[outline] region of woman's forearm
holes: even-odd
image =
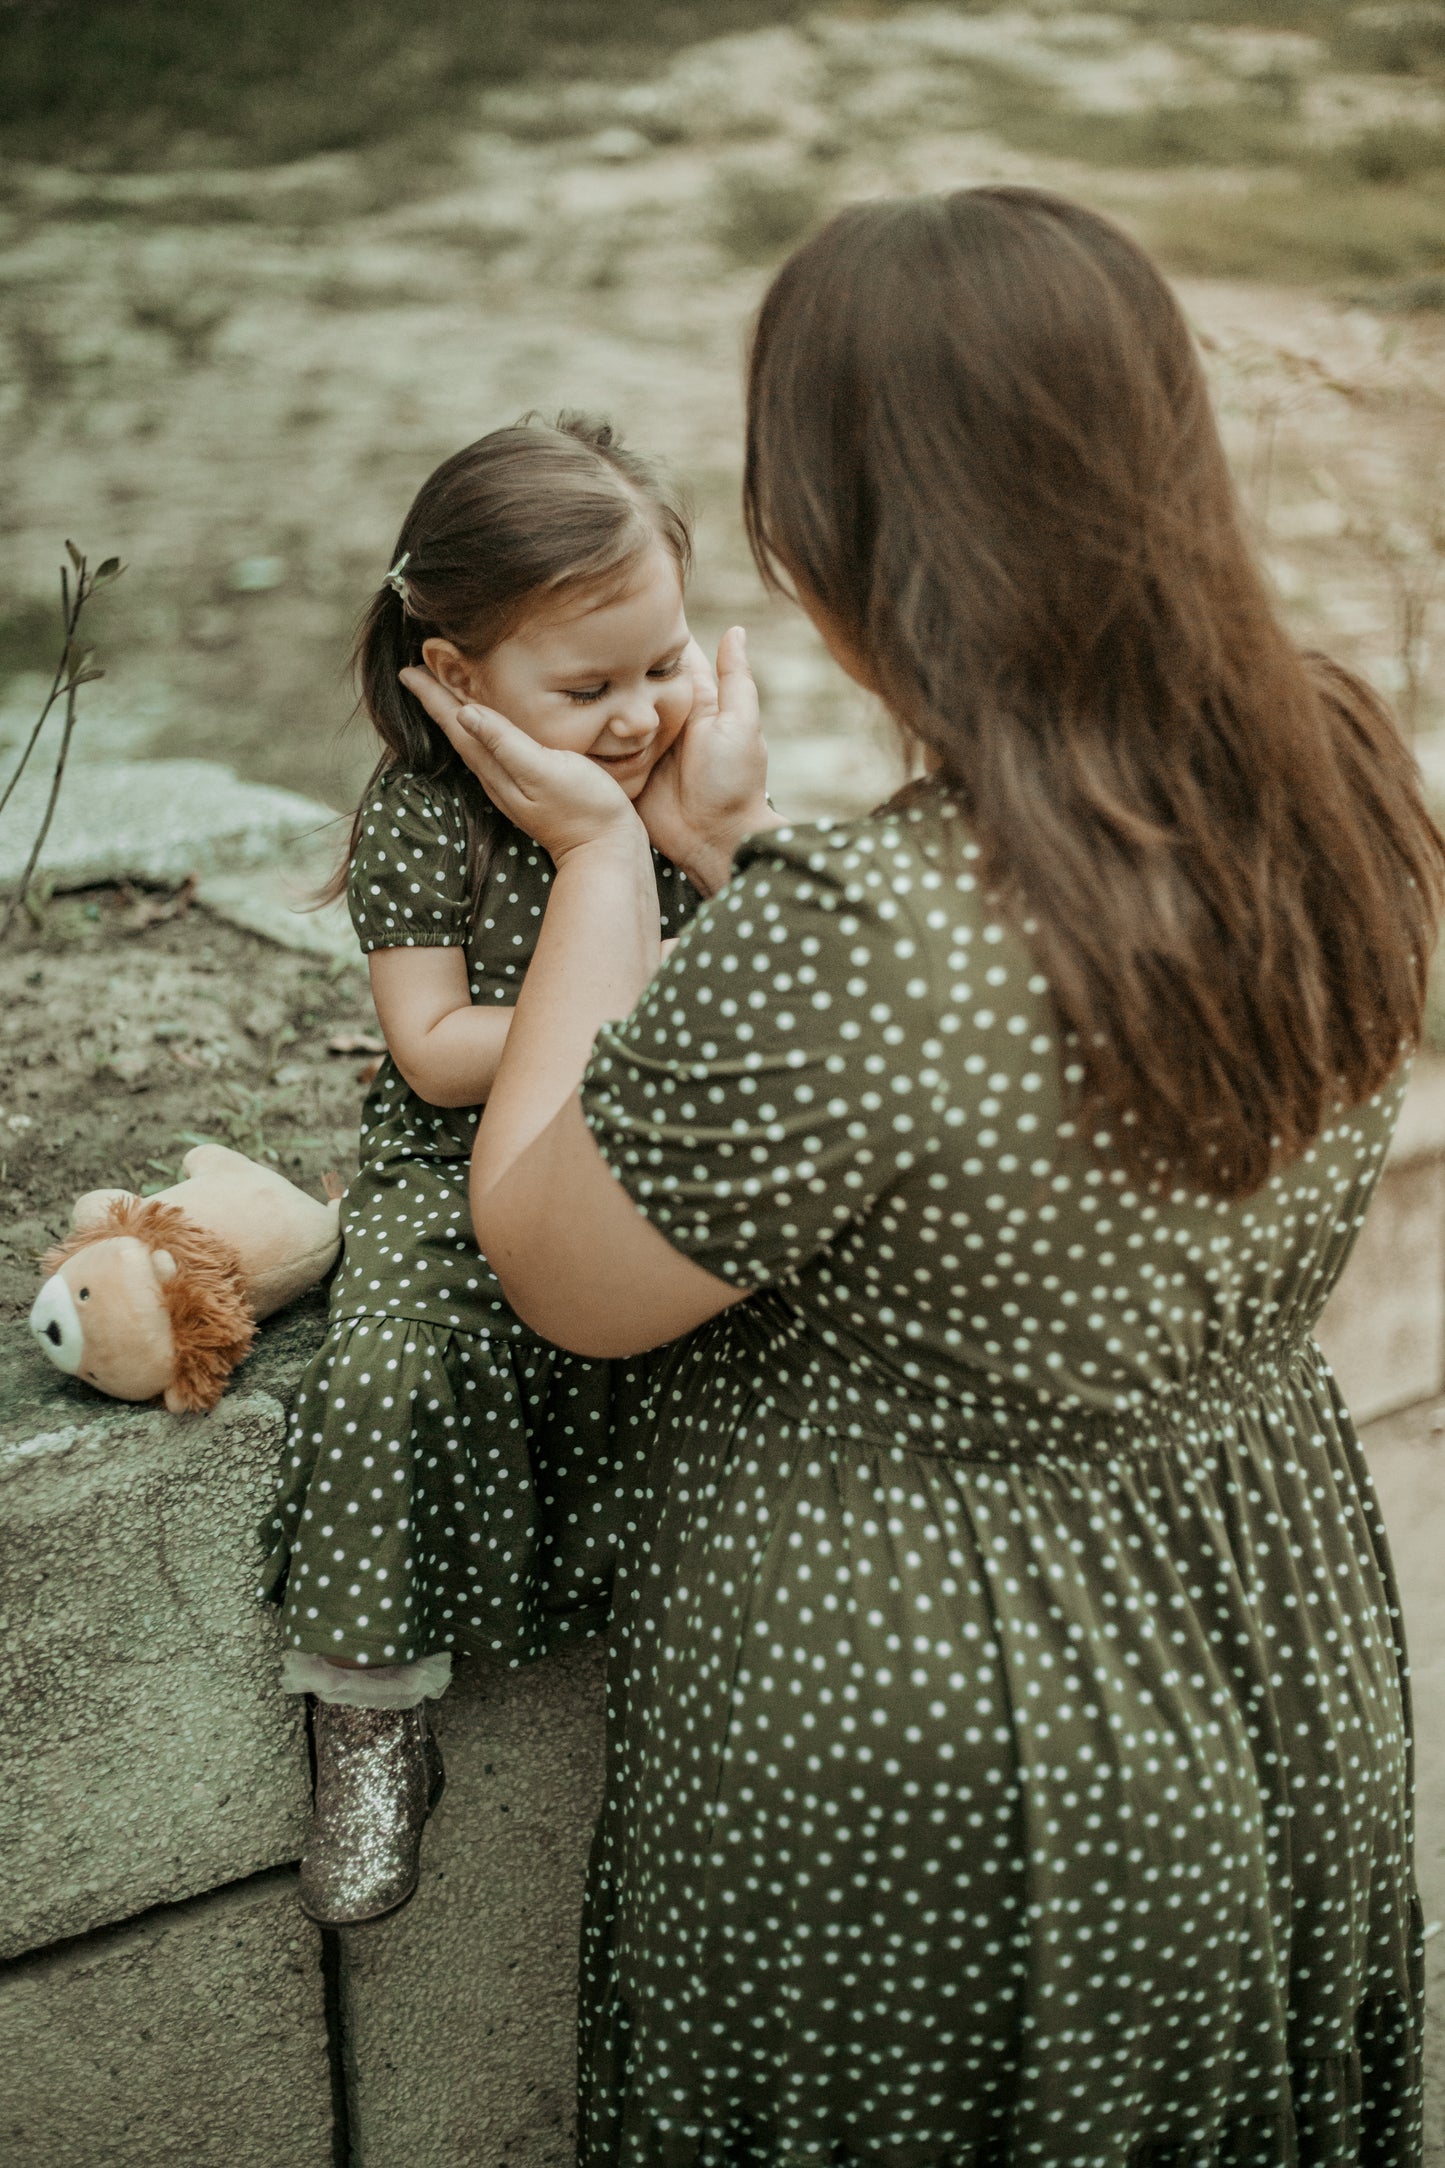
[[[577,1090],[600,1027],[630,1013],[657,967],[660,950],[659,908],[651,851],[641,821],[635,820],[569,852],[557,864],[538,943],[523,984],[474,1149],[471,1184],[473,1216],[485,1247],[486,1199]]]

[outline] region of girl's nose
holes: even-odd
[[[619,696],[612,706],[609,716],[609,728],[616,737],[626,739],[647,737],[656,729],[658,719],[653,689],[649,686]]]

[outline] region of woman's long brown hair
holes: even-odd
[[[751,356],[745,511],[755,557],[774,586],[788,580],[857,661],[907,737],[931,749],[963,804],[991,889],[1028,936],[1069,1037],[1086,1135],[1106,1131],[1133,1174],[1230,1198],[1251,1194],[1345,1108],[1380,1089],[1418,1038],[1445,877],[1445,847],[1423,803],[1416,764],[1379,699],[1339,665],[1299,650],[1282,627],[1249,546],[1192,338],[1172,293],[1145,254],[1112,223],[1068,201],[1025,187],[985,187],[948,196],[867,204],[845,210],[783,265],[763,303]]]

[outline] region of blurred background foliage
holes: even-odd
[[[1376,676],[1416,727],[1445,789],[1440,587],[1445,559],[1445,0],[594,0],[0,0],[0,448],[11,489],[0,527],[0,755],[15,736],[53,643],[53,552],[67,525],[132,561],[124,591],[95,612],[111,666],[97,697],[96,749],[204,753],[345,805],[370,762],[363,731],[343,739],[349,634],[413,488],[439,456],[528,406],[595,404],[676,463],[699,502],[698,623],[712,636],[734,616],[752,627],[785,791],[798,810],[849,809],[876,796],[888,772],[880,734],[795,617],[759,594],[737,520],[740,347],[770,266],[841,201],[881,191],[1032,178],[1082,196],[1126,221],[1189,286],[1249,512],[1292,623]]]
[[[338,152],[364,151],[388,193],[440,188],[452,164],[456,135],[479,92],[536,78],[625,76],[698,39],[806,20],[814,10],[793,0],[498,0],[339,0],[311,9],[289,0],[0,0],[0,159],[63,162],[78,172],[151,172],[208,165],[275,165]],[[1380,297],[1401,306],[1445,306],[1445,128],[1396,114],[1338,141],[1321,131],[1301,99],[1307,72],[1286,49],[1252,71],[1233,103],[1173,101],[1155,108],[1083,113],[1054,86],[1002,59],[975,72],[987,81],[990,126],[1017,148],[1117,169],[1253,169],[1263,184],[1240,198],[1175,188],[1154,219],[1152,238],[1176,267],[1195,273],[1288,279],[1369,279],[1396,290]],[[1431,3],[1353,7],[1327,0],[1118,0],[1109,12],[1156,38],[1214,29],[1310,39],[1339,70],[1445,88],[1445,8]],[[828,12],[882,20],[900,11],[902,0]],[[958,14],[994,13],[989,0],[959,0]]]

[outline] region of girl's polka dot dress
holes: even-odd
[[[1361,1221],[1399,1104],[1397,1088],[1354,1110],[1249,1202],[1139,1189],[1069,1119],[1070,1056],[1025,943],[985,907],[963,823],[934,783],[865,822],[758,838],[625,1022],[601,1035],[583,1094],[591,1129],[620,1182],[679,1250],[756,1294],[672,1351],[659,1391],[663,1437],[644,1532],[623,1544],[616,1602],[608,1794],[589,1887],[582,2029],[582,2159],[588,2168],[1356,2168],[1419,2162],[1421,1947],[1412,1865],[1403,1641],[1384,1537],[1355,1434],[1310,1331]]]
[[[605,1623],[615,1541],[646,1441],[642,1368],[580,1360],[535,1337],[515,1318],[474,1242],[466,1188],[477,1110],[437,1108],[419,1098],[387,1058],[365,1103],[360,1170],[343,1203],[343,1257],[331,1294],[328,1334],[296,1391],[261,1593],[283,1601],[282,1630],[292,1647],[362,1663],[408,1662],[441,1651],[497,1650],[517,1662]],[[362,949],[436,945],[466,949],[474,1004],[513,1006],[537,938],[553,871],[544,851],[516,830],[498,850],[473,924],[460,809],[443,785],[391,768],[366,804],[348,892]],[[676,867],[657,859],[664,933],[676,933],[698,899]]]

